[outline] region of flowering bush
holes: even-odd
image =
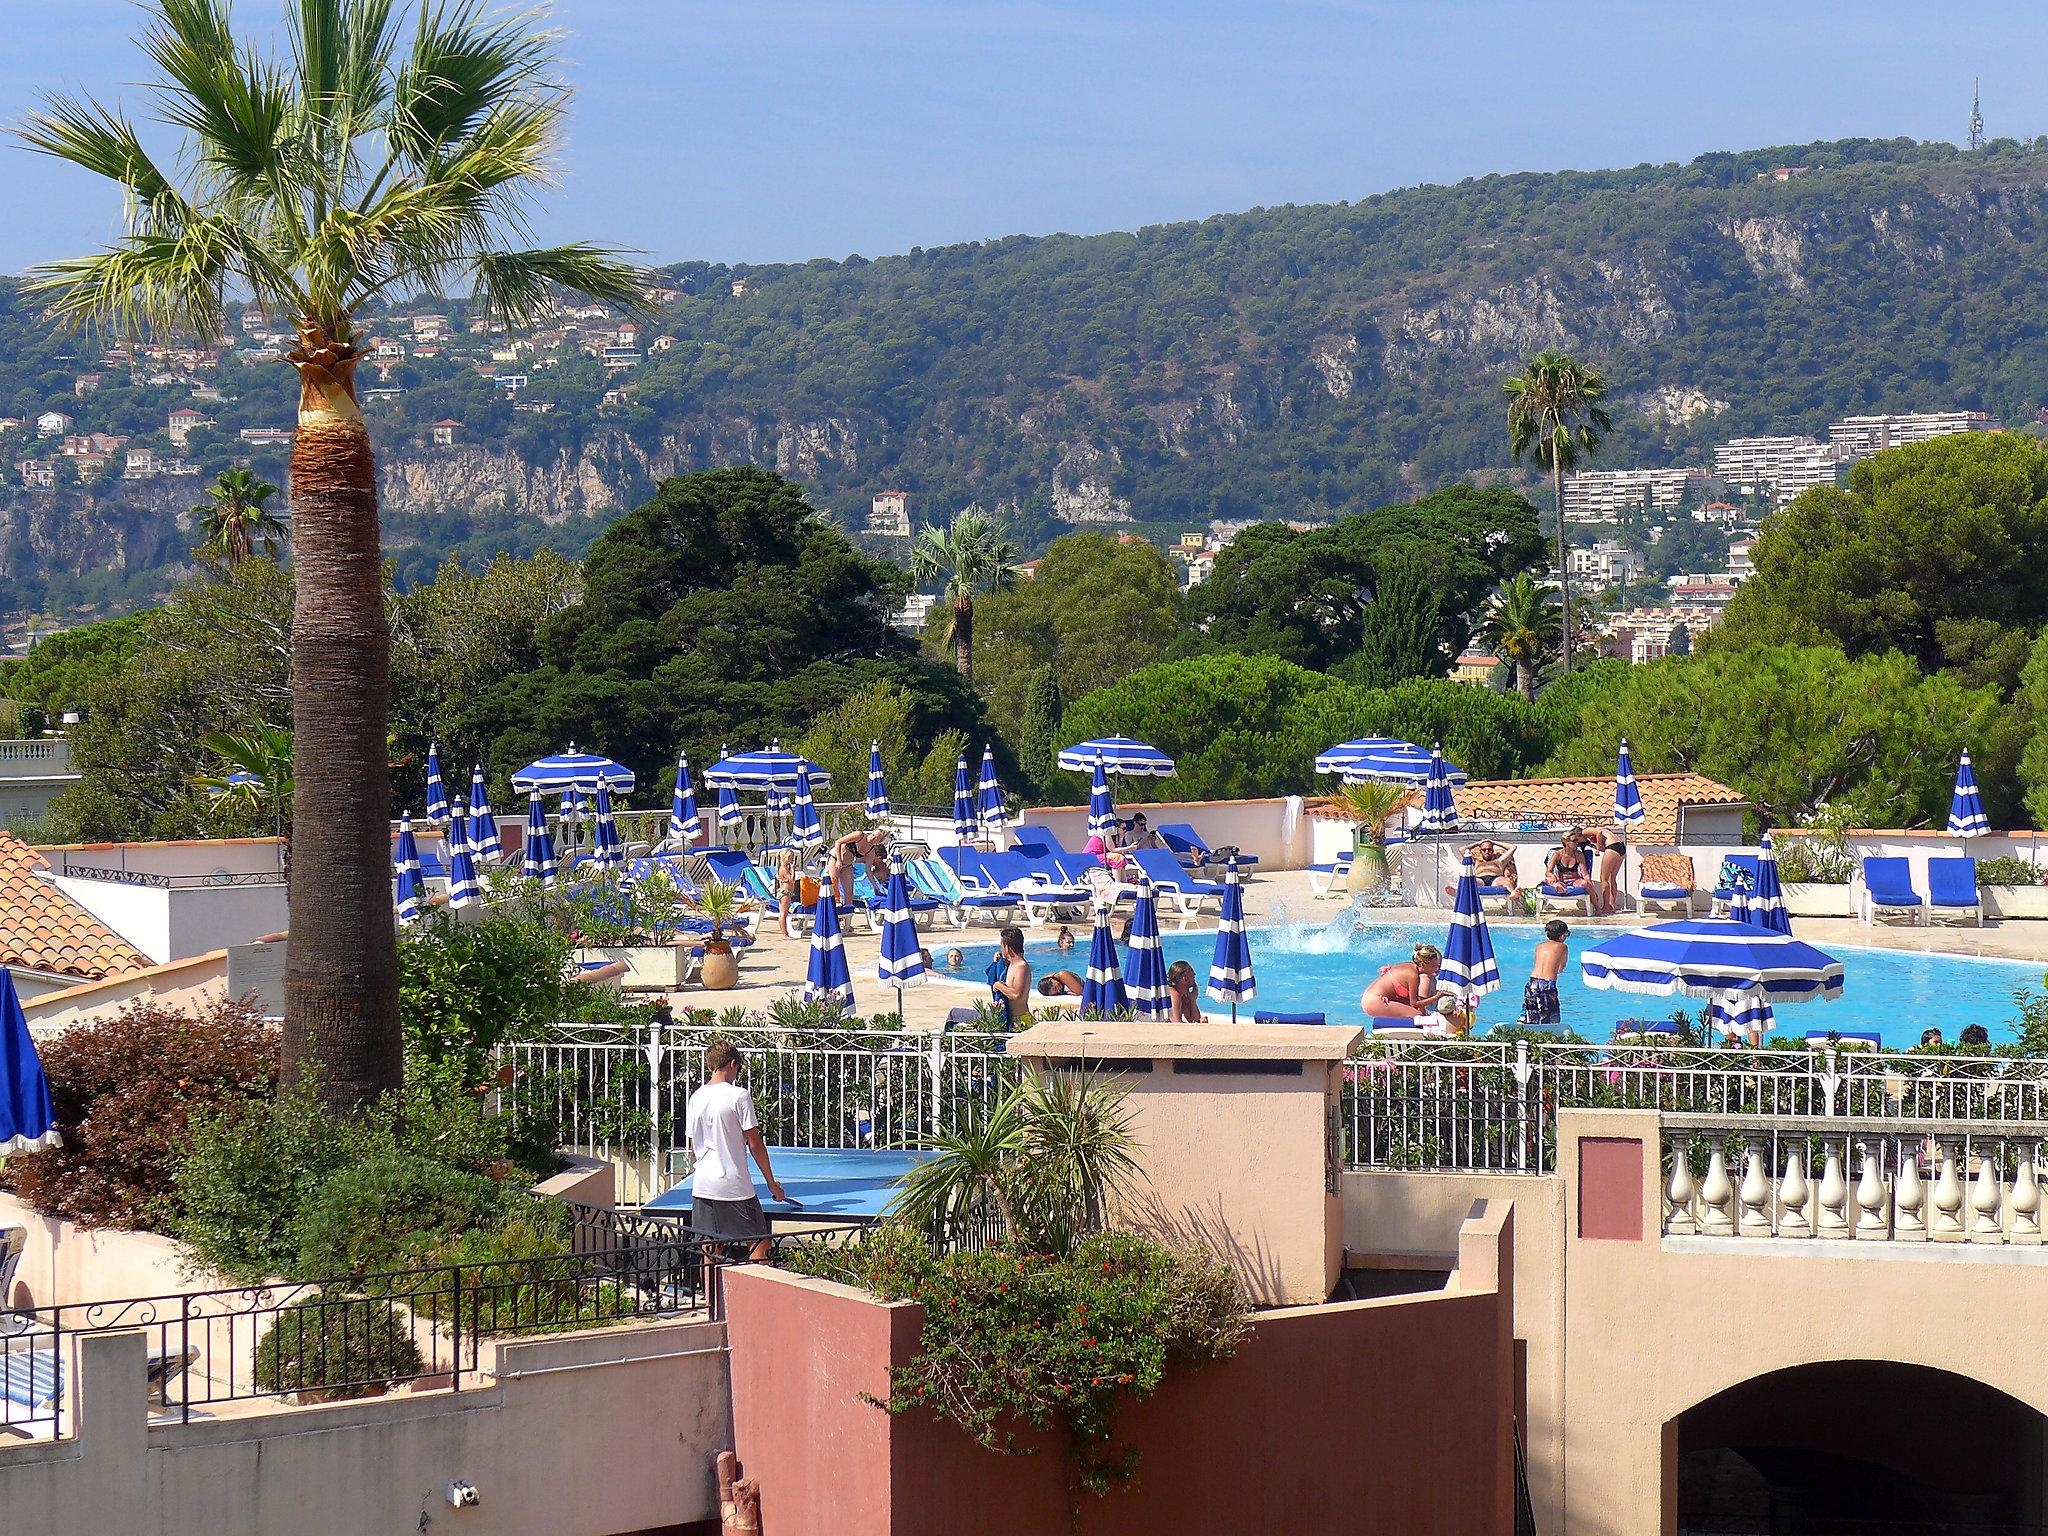
[[[91,1225],[158,1226],[168,1216],[177,1169],[195,1124],[274,1093],[278,1070],[278,1044],[254,1010],[239,1003],[221,1003],[197,1018],[152,1005],[136,1005],[109,1019],[70,1029],[39,1048],[64,1143],[56,1149],[6,1159],[5,1178],[24,1198],[46,1212],[67,1215]]]
[[[890,1396],[876,1403],[894,1413],[928,1411],[962,1425],[984,1446],[1026,1455],[1019,1430],[1065,1428],[1071,1441],[1080,1485],[1098,1492],[1135,1471],[1136,1448],[1115,1443],[1115,1418],[1122,1401],[1149,1397],[1171,1367],[1227,1358],[1245,1330],[1246,1300],[1235,1275],[1203,1249],[1169,1247],[1125,1232],[1086,1237],[1062,1257],[1001,1246],[974,1252],[938,1253],[905,1227],[890,1227],[865,1244],[792,1253],[792,1267],[868,1290],[882,1300],[916,1300],[925,1307],[920,1352],[892,1374]]]

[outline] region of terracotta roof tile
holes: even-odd
[[[0,965],[95,980],[148,968],[150,961],[46,879],[48,865],[36,852],[15,838],[0,831]]]
[[[1612,824],[1614,782],[1613,776],[1473,781],[1455,792],[1460,816],[1477,820],[1526,819],[1552,825],[1608,826]],[[1748,806],[1747,796],[1701,774],[1683,773],[1637,773],[1636,782],[1646,817],[1633,836],[1648,843],[1669,843],[1677,840],[1679,808]],[[1341,819],[1341,813],[1325,805],[1311,809],[1312,816]]]

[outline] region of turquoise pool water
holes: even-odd
[[[2034,963],[1841,946],[1830,952],[1845,965],[1843,997],[1779,1009],[1779,1034],[1800,1036],[1810,1030],[1876,1030],[1887,1045],[1911,1046],[1930,1025],[1952,1042],[1966,1023],[1983,1022],[1995,1042],[2013,1038],[2016,1022],[2015,990],[2042,986],[2042,968]],[[1325,1012],[1333,1022],[1362,1021],[1359,995],[1381,965],[1406,958],[1414,942],[1444,943],[1445,924],[1370,923],[1354,930],[1334,923],[1280,923],[1250,929],[1258,992],[1253,1009]],[[1599,943],[1600,930],[1583,926],[1572,937],[1574,959],[1561,983],[1564,1027],[1603,1042],[1622,1019],[1668,1017],[1676,1007],[1697,1018],[1701,1002],[1590,989],[1580,981],[1576,957],[1581,946]],[[1479,1003],[1480,1029],[1518,1020],[1522,988],[1541,931],[1532,924],[1492,924],[1490,929],[1504,985]],[[1033,938],[1026,949],[1037,976],[1055,968],[1084,972],[1089,930],[1075,926],[1076,948],[1062,955],[1053,938]],[[1169,932],[1162,936],[1167,960],[1189,960],[1205,985],[1214,932]],[[966,947],[968,979],[980,977],[995,948],[985,941]],[[948,935],[934,931],[926,936],[943,964]],[[1217,1008],[1204,994],[1204,1010]]]

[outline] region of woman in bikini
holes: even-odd
[[[1596,884],[1593,888],[1593,900],[1596,913],[1614,914],[1618,909],[1619,901],[1618,884],[1625,861],[1626,843],[1619,831],[1602,831],[1596,838]]]
[[[1438,990],[1436,980],[1442,961],[1441,951],[1432,944],[1416,944],[1410,960],[1383,967],[1361,997],[1361,1006],[1368,1016],[1382,1018],[1417,1018],[1437,1010],[1437,1004],[1450,996]]]

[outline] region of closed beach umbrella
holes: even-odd
[[[553,883],[557,876],[556,857],[541,798],[537,790],[529,794],[529,806],[524,838],[522,873],[526,878],[538,881],[544,885]]]
[[[814,789],[830,787],[830,774],[817,764],[783,749],[777,740],[766,749],[725,756],[704,773],[706,782],[714,787],[730,786],[735,789],[787,793],[795,792],[800,769],[808,774]]]
[[[702,822],[699,814],[687,757],[686,753],[679,755],[677,775],[668,827],[669,839],[688,845],[696,843],[702,832]]]
[[[1468,1004],[1501,987],[1501,976],[1479,898],[1473,858],[1468,854],[1463,857],[1454,897],[1452,918],[1444,948],[1438,979],[1441,986],[1454,991]]]
[[[394,849],[396,919],[404,925],[420,918],[423,893],[422,877],[415,836],[408,815],[401,817],[401,823]]]
[[[1006,829],[1007,816],[992,754],[992,749],[985,745],[977,792],[977,815],[982,832],[1000,846]]]
[[[831,881],[820,881],[806,976],[802,994],[805,999],[834,1005],[842,1013],[851,1011],[854,1005],[854,994],[841,937]]]
[[[902,1012],[901,990],[906,987],[920,984],[928,978],[922,955],[922,946],[912,910],[901,853],[891,850],[890,873],[881,915],[882,925],[877,975],[882,985],[897,988],[899,1020]]]
[[[1425,785],[1432,769],[1432,754],[1412,742],[1394,738],[1370,737],[1341,742],[1318,756],[1314,765],[1317,773],[1338,775],[1346,782],[1381,780]],[[1446,763],[1443,770],[1453,786],[1466,784],[1466,772],[1454,764]]]
[[[808,853],[821,847],[824,839],[819,816],[813,798],[808,772],[800,766],[797,776],[790,841],[799,850]]]
[[[450,909],[459,910],[481,899],[482,890],[468,839],[463,833],[452,831],[446,841],[449,872],[447,904]],[[451,809],[453,827],[467,829],[466,806],[458,800]]]
[[[1753,1041],[1761,1041],[1775,1029],[1775,1018],[1770,1004],[1754,984],[1716,994],[1703,1014],[1703,1028],[1707,1039],[1741,1036]]]
[[[1624,738],[1619,742],[1614,796],[1613,821],[1617,828],[1632,828],[1641,824],[1645,818],[1645,812],[1638,787],[1634,778],[1628,741]]]
[[[1088,817],[1088,831],[1091,837],[1109,838],[1115,830],[1115,813],[1103,762],[1099,759],[1094,763]]]
[[[61,1145],[62,1138],[55,1125],[54,1107],[48,1081],[31,1036],[10,971],[0,966],[0,1157],[49,1149]]]
[[[1110,906],[1098,902],[1094,909],[1094,923],[1081,1002],[1082,1013],[1105,1017],[1130,1010],[1130,1003],[1121,972],[1115,940],[1109,925]]]
[[[1207,991],[1215,1001],[1229,1004],[1235,1023],[1238,1004],[1253,1000],[1256,991],[1251,952],[1245,928],[1242,886],[1236,859],[1232,858],[1227,866],[1216,941],[1208,976]]]
[[[866,800],[866,812],[872,818],[882,818],[890,815],[890,806],[878,741],[872,741],[868,773]]]
[[[1959,761],[1946,828],[1951,835],[1967,838],[1988,834],[1990,828],[1974,775],[1969,752],[1965,748]]]
[[[717,788],[717,801],[716,822],[721,831],[738,827],[742,823],[743,815],[736,791],[729,784]]]
[[[596,788],[592,848],[592,860],[602,869],[614,872],[623,866],[624,860],[622,843],[615,820],[608,779],[600,775]]]
[[[1691,919],[1658,924],[1621,933],[1584,952],[1580,962],[1583,979],[1591,987],[1665,996],[1688,996],[1709,1000],[1720,993],[1754,983],[1760,987],[1764,1000],[1774,1005],[1840,997],[1843,986],[1843,965],[1812,946],[1758,925],[1712,919]]]
[[[971,843],[977,833],[977,818],[967,761],[963,753],[957,758],[953,802],[953,819],[956,842],[963,844]]]
[[[1059,769],[1075,772],[1087,771],[1098,758],[1108,773],[1115,775],[1141,777],[1165,777],[1175,773],[1175,762],[1159,749],[1125,736],[1115,735],[1081,742],[1059,750],[1056,761]]]
[[[1767,829],[1763,834],[1754,891],[1749,894],[1747,902],[1749,922],[1785,935],[1792,932],[1791,916],[1785,905],[1782,885],[1771,834]]]
[[[606,780],[614,791],[627,794],[635,788],[636,780],[631,770],[614,760],[601,755],[580,751],[572,742],[566,751],[540,759],[515,772],[511,779],[512,788],[518,792],[538,791],[543,794],[562,794],[572,789],[587,794],[595,793],[600,778]]]
[[[1139,1019],[1166,1019],[1171,1013],[1172,1003],[1166,980],[1166,964],[1161,946],[1155,896],[1151,883],[1141,877],[1138,882],[1130,936],[1125,990],[1134,1016]]]
[[[1460,823],[1448,768],[1439,745],[1433,747],[1418,830],[1427,833],[1445,833],[1455,831]]]
[[[450,806],[443,780],[438,744],[432,744],[427,759],[425,807],[426,818],[436,825],[447,826],[450,814]]]
[[[469,839],[473,856],[480,860],[495,860],[501,852],[500,833],[489,801],[482,768],[478,765],[473,768],[470,798]]]

